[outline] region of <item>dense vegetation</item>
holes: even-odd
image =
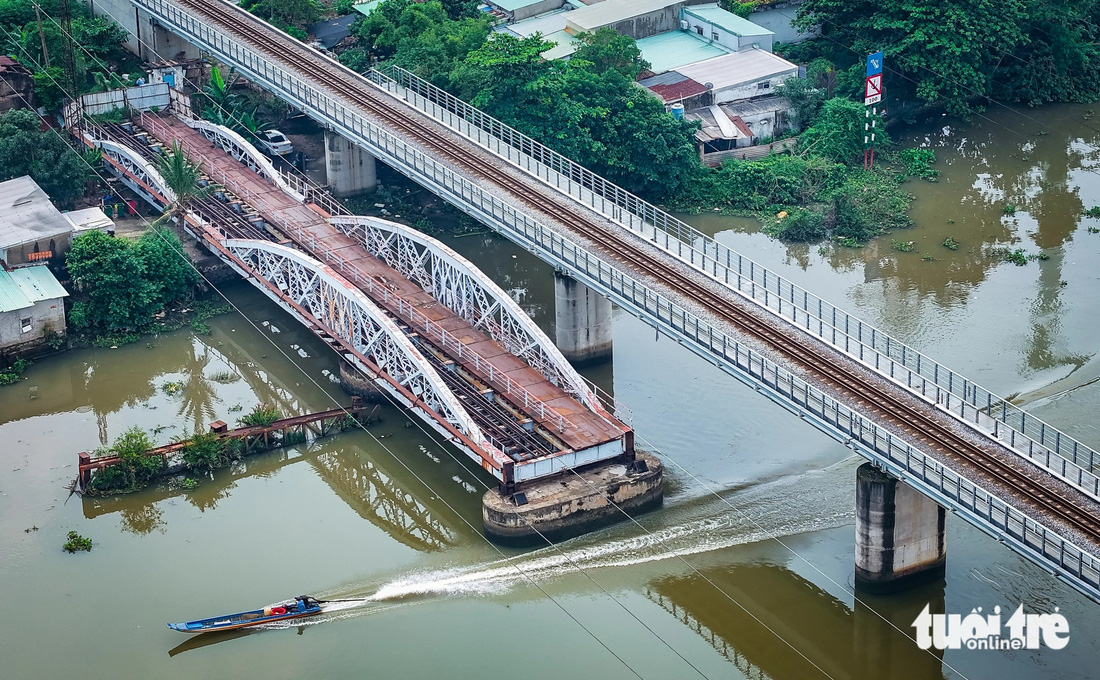
[[[344,63],[361,71],[369,67],[368,54],[387,59],[448,90],[631,191],[655,197],[675,194],[689,184],[699,161],[692,138],[693,126],[666,116],[662,104],[632,82],[645,66],[633,41],[609,30],[582,38],[582,45],[569,61],[544,61],[539,54],[554,46],[537,36],[521,39],[505,34],[491,34],[487,18],[461,15],[455,20],[439,1],[416,3],[409,0],[388,0],[358,25],[361,46],[342,55]]]
[[[1094,101],[1100,93],[1100,1],[1006,0],[999,2],[914,2],[910,0],[805,0],[798,10],[798,21],[804,28],[820,24],[823,38],[792,47],[787,54],[803,64],[816,57],[828,60],[840,74],[838,80],[848,84],[863,78],[864,55],[883,48],[888,70],[887,84],[892,101],[912,100],[916,105],[944,106],[949,113],[970,113],[983,107],[986,98],[1032,104],[1053,101]]]
[[[78,291],[68,321],[74,329],[110,336],[126,335],[144,331],[151,325],[154,315],[171,304],[190,297],[199,278],[182,252],[182,244],[171,230],[155,227],[148,230],[137,240],[114,238],[97,231],[90,232],[75,239],[66,261],[71,278]]]
[[[143,487],[155,476],[163,470],[164,462],[160,457],[150,457],[145,454],[155,446],[147,433],[135,426],[122,433],[110,448],[99,448],[93,453],[93,457],[110,456],[119,456],[120,463],[99,470],[92,477],[91,486],[94,491],[132,491]]]
[[[4,34],[5,51],[34,71],[36,103],[51,111],[56,110],[66,96],[76,93],[97,92],[133,84],[142,75],[141,60],[122,47],[128,36],[125,29],[108,18],[91,16],[85,3],[74,0],[0,0],[0,29]],[[74,41],[72,78],[65,66],[66,44],[70,38],[58,23],[58,3],[69,1],[71,16],[71,37]],[[35,12],[36,3],[41,9],[41,34]]]
[[[388,0],[357,26],[360,45],[340,57],[349,67],[366,70],[371,56],[406,68],[635,193],[686,210],[721,208],[786,215],[768,228],[771,233],[787,239],[818,240],[833,232],[844,244],[857,245],[891,228],[908,226],[909,197],[900,184],[909,173],[862,169],[864,106],[847,96],[858,94],[861,83],[842,89],[836,85],[835,69],[821,61],[806,80],[795,80],[779,90],[795,103],[797,123],[804,130],[795,156],[773,156],[761,161],[728,160],[717,170],[701,166],[694,139],[695,124],[672,119],[658,100],[633,82],[648,67],[634,41],[609,29],[577,37],[578,48],[570,60],[549,62],[539,56],[553,45],[537,35],[523,39],[492,32],[484,17],[455,14],[438,2]],[[888,142],[880,132],[880,147]]]
[[[32,110],[16,109],[0,115],[0,182],[28,174],[58,204],[64,207],[71,207],[74,201],[84,193],[86,181],[91,175],[88,165],[54,130],[42,131],[42,120]]]

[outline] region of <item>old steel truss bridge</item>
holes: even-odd
[[[156,159],[170,143],[178,143],[216,185],[215,192],[189,205],[185,227],[216,255],[336,349],[376,387],[413,412],[498,479],[504,488],[632,453],[632,430],[615,418],[543,333],[505,292],[449,247],[404,225],[367,217],[331,214],[306,198],[323,194],[303,177],[281,173],[246,140],[224,127],[167,114],[141,114],[129,123],[85,124],[79,133],[86,144],[100,149],[109,168],[158,208],[168,207],[174,194],[156,169]]]
[[[239,71],[386,163],[631,312],[916,489],[1100,602],[1100,481],[1095,472],[1096,452],[946,367],[704,235],[662,211],[437,88],[395,67],[361,76],[222,0],[131,0],[165,28]]]

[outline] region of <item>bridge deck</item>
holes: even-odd
[[[417,326],[409,309],[432,322],[462,344],[464,357],[458,358],[455,351],[443,349],[444,353],[480,381],[502,394],[506,393],[504,382],[497,376],[490,376],[487,368],[466,357],[471,354],[492,366],[492,370],[512,380],[568,421],[562,433],[549,418],[540,418],[519,404],[514,404],[573,450],[581,450],[620,439],[624,431],[587,408],[536,370],[441,303],[420,287],[372,255],[356,241],[329,225],[320,209],[302,204],[237,161],[197,131],[170,115],[143,116],[143,128],[167,146],[175,140],[193,161],[200,163],[204,172],[248,203],[253,209],[304,250],[328,265],[340,261],[359,274],[357,280],[381,284],[389,293],[388,300],[371,293],[364,284],[356,286],[383,309],[409,326]]]

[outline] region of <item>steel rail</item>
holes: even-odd
[[[954,432],[950,428],[887,391],[856,371],[835,362],[840,353],[822,344],[819,348],[781,332],[729,301],[715,296],[712,291],[675,267],[609,229],[546,196],[506,170],[477,164],[465,148],[445,137],[426,133],[418,119],[380,99],[378,94],[334,73],[331,65],[316,57],[302,45],[291,44],[251,15],[217,0],[176,0],[181,4],[216,18],[225,27],[237,32],[241,39],[274,56],[292,68],[304,71],[309,64],[309,77],[395,126],[401,132],[465,171],[500,187],[562,224],[569,226],[610,252],[614,258],[635,268],[644,261],[647,273],[751,337],[759,339],[816,378],[820,383],[839,389],[879,421],[895,425],[907,438],[921,443],[950,460],[968,465],[982,480],[995,481],[1047,511],[1100,545],[1100,520],[1063,495],[1057,493]],[[262,42],[257,35],[257,28],[274,39]],[[893,412],[911,414],[905,420]]]

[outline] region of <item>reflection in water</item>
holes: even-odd
[[[216,350],[197,335],[188,346],[188,354],[181,368],[184,375],[184,387],[181,393],[181,401],[178,411],[180,416],[191,423],[191,432],[201,432],[208,423],[215,419],[215,403],[220,402],[213,383],[206,378],[205,370]]]
[[[854,610],[804,578],[777,564],[737,564],[703,569],[701,575],[671,576],[655,580],[646,592],[648,597],[704,638],[749,677],[765,676],[777,680],[829,677],[836,679],[854,678],[942,679],[942,656],[919,649],[904,632],[926,603],[932,602],[933,611],[943,612],[944,586],[942,582],[901,595],[889,603],[891,624],[859,603]],[[725,597],[716,597],[711,581],[741,606],[732,605]]]
[[[197,489],[185,492],[166,484],[131,494],[109,497],[86,497],[82,499],[85,517],[90,518],[118,511],[124,530],[138,534],[164,530],[163,512],[157,504],[180,495],[200,511],[214,509],[220,501],[228,497],[239,480],[250,477],[270,477],[287,465],[305,460],[350,508],[397,540],[415,549],[425,551],[437,550],[454,543],[456,532],[430,505],[406,489],[372,460],[360,446],[349,443],[356,433],[345,433],[336,437],[260,454],[237,461],[227,468],[210,474]]]
[[[363,517],[401,543],[422,551],[438,550],[453,543],[455,534],[422,500],[400,486],[374,462],[361,453],[358,447],[342,447],[312,458],[311,463],[319,474],[345,503]]]
[[[155,530],[164,533],[165,522],[163,518],[163,511],[155,504],[150,503],[120,509],[120,516],[121,526],[124,531],[141,535],[147,534]]]

